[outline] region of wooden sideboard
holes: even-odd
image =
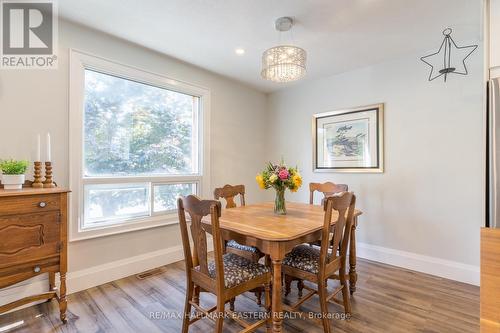
[[[67,307],[66,294],[67,248],[68,190],[60,188],[37,189],[33,188],[24,188],[20,190],[8,191],[0,188],[0,289],[47,272],[49,276],[48,292],[23,298],[4,305],[0,305],[0,314],[28,303],[56,298],[60,308],[60,319],[66,323],[66,311]],[[58,294],[55,281],[57,271],[60,273],[60,285]]]

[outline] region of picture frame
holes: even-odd
[[[347,109],[314,114],[312,120],[313,172],[371,173],[384,173],[384,146],[383,142],[384,136],[384,103]]]

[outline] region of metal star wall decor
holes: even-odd
[[[428,80],[431,81],[441,76],[444,76],[444,82],[446,82],[448,74],[468,75],[468,72],[465,60],[477,49],[478,45],[460,46],[459,48],[451,36],[452,28],[448,28],[443,31],[444,38],[438,51],[437,52],[420,58],[422,61],[431,67],[431,71]]]

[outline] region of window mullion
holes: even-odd
[[[152,182],[149,182],[150,194],[149,214],[151,216],[153,216],[154,208],[154,187]]]

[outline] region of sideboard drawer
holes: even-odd
[[[23,264],[1,268],[0,269],[0,288],[3,288],[44,273],[51,272],[55,272],[59,271],[60,265],[60,261],[58,256],[35,261],[27,262]]]
[[[4,197],[0,197],[0,216],[5,215],[20,214],[42,212],[47,211],[60,210],[60,195],[56,194],[47,194],[43,195]]]
[[[60,238],[60,211],[48,211],[50,212],[7,216],[0,216],[0,268],[11,265],[59,254],[61,249]]]

